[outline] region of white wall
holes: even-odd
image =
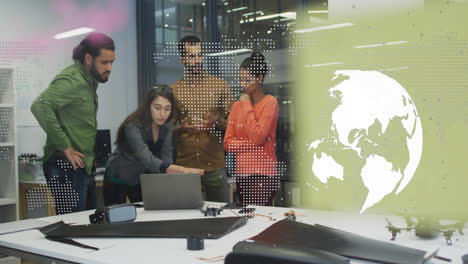
[[[116,46],[116,60],[109,81],[105,84],[99,85],[98,92],[99,100],[98,129],[111,129],[112,141],[114,141],[117,128],[126,116],[137,107],[137,65],[136,42],[136,13],[135,0],[49,0],[33,1],[27,0],[3,1],[0,11],[1,20],[0,27],[0,68],[13,68],[15,76],[17,118],[17,131],[18,153],[37,153],[42,155],[42,148],[45,142],[45,134],[39,126],[29,110],[31,103],[48,85],[54,76],[65,67],[73,63],[71,58],[72,50],[82,39],[84,35],[56,41],[53,36],[58,33],[81,27],[90,27],[108,35],[113,38]]]

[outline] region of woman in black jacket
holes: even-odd
[[[126,118],[119,128],[116,142],[117,148],[112,154],[107,162],[103,188],[105,205],[125,203],[127,195],[131,203],[142,201],[141,190],[139,175],[143,173],[194,173],[202,175],[204,170],[183,167],[173,164],[173,149],[172,140],[173,126],[172,117],[174,113],[175,105],[175,101],[171,89],[166,85],[156,85],[149,93],[145,99],[144,103],[134,112]]]

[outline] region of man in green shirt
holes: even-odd
[[[44,150],[43,169],[49,187],[53,194],[57,214],[61,214],[92,209],[96,207],[95,179],[92,172],[93,168],[95,140],[96,139],[98,99],[96,92],[99,83],[107,82],[115,57],[115,48],[113,40],[109,37],[100,33],[91,33],[85,37],[73,51],[74,63],[55,76],[49,86],[32,104],[31,111],[48,136]]]

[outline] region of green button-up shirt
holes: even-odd
[[[71,147],[85,155],[84,162],[87,173],[91,175],[94,156],[97,122],[98,97],[96,91],[99,83],[89,74],[85,71],[84,67],[79,61],[75,61],[75,63],[66,68],[55,77],[48,87],[34,102],[31,107],[32,112],[47,135],[46,145],[44,147],[44,161],[50,158],[57,150],[62,151]]]

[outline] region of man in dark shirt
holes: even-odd
[[[85,37],[73,51],[74,63],[55,76],[49,86],[32,104],[31,111],[48,136],[44,149],[43,168],[47,183],[53,194],[57,214],[61,214],[86,210],[95,208],[96,204],[95,181],[92,174],[97,123],[98,98],[96,92],[99,83],[107,83],[115,57],[115,48],[113,40],[109,37],[100,33],[91,33]]]

